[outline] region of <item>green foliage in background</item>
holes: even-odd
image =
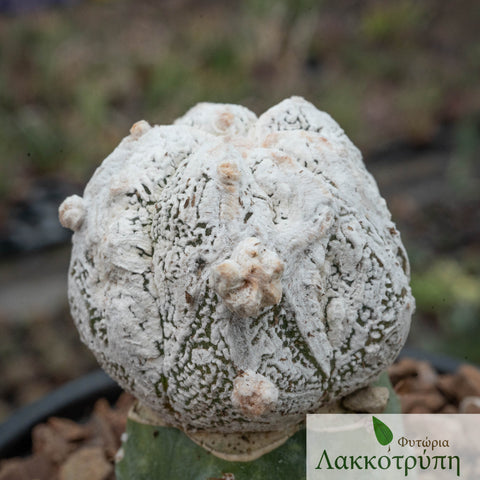
[[[419,324],[413,323],[410,338],[419,347],[434,351],[440,351],[471,362],[480,363],[480,353],[478,347],[478,339],[480,335],[480,257],[474,257],[474,262],[466,260],[462,262],[449,258],[439,258],[423,271],[415,272],[412,276],[412,288],[417,304],[417,311],[423,315],[427,321]]]
[[[198,101],[240,102],[258,113],[292,94],[302,95],[332,114],[365,153],[393,139],[408,138],[423,142],[430,138],[442,116],[455,115],[480,106],[480,58],[477,31],[480,15],[475,0],[463,0],[453,9],[434,1],[416,2],[409,0],[379,2],[368,1],[353,5],[346,1],[295,1],[249,0],[245,2],[157,2],[119,0],[115,2],[84,2],[72,8],[52,9],[29,15],[0,18],[0,198],[10,197],[32,176],[57,174],[83,182],[137,120],[144,118],[153,123],[169,123]]]

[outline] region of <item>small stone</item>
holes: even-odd
[[[32,448],[35,453],[45,455],[50,460],[57,465],[63,462],[74,447],[67,442],[60,434],[47,424],[40,424],[35,426],[32,433]]]
[[[448,402],[439,392],[419,393],[415,393],[410,393],[403,395],[399,396],[402,408],[402,413],[412,413],[412,410],[418,407],[425,407],[427,411],[431,413],[437,412]]]
[[[480,397],[475,397],[469,396],[471,397],[465,397],[461,402],[459,406],[459,413],[468,413],[466,414],[473,413],[480,413]]]
[[[422,362],[418,362],[417,371],[418,387],[422,389],[429,388],[433,388],[439,375],[434,369],[428,362],[420,361]]]
[[[457,395],[461,398],[468,396],[480,396],[480,371],[476,368],[467,364],[463,364],[459,369],[457,373],[458,382],[457,385],[458,391]]]
[[[359,390],[345,397],[342,401],[343,406],[348,409],[355,412],[378,413],[382,413],[386,408],[389,398],[389,392],[386,387],[370,386]]]
[[[439,376],[436,382],[436,387],[447,399],[452,401],[456,403],[458,401],[457,382],[456,376],[452,374],[445,374],[440,376]]]
[[[480,397],[480,372],[477,368],[467,364],[463,364],[458,370],[456,374],[448,374],[440,376],[437,380],[436,383],[437,388],[451,401],[456,404],[466,397]]]
[[[52,462],[49,461],[48,458],[42,455],[33,455],[27,458],[16,458],[0,462],[0,480],[51,480],[56,477],[55,474],[55,467]]]
[[[88,447],[80,450],[71,455],[61,467],[59,471],[59,480],[106,480],[113,472],[113,465],[106,460],[102,447]]]
[[[115,405],[115,411],[119,413],[118,414],[124,418],[124,423],[126,423],[126,415],[132,406],[132,405],[134,401],[134,397],[130,394],[123,392],[117,401]]]
[[[435,383],[430,382],[426,381],[419,377],[408,377],[402,379],[398,381],[394,388],[396,393],[400,395],[405,394],[412,392],[435,392],[436,390]]]
[[[48,425],[64,439],[69,442],[74,441],[83,440],[87,438],[90,434],[89,428],[84,425],[79,424],[69,419],[54,417],[48,418]]]
[[[395,386],[397,382],[404,378],[417,375],[418,369],[418,362],[411,358],[403,358],[396,363],[389,367],[388,371],[391,382]]]
[[[118,413],[112,409],[106,399],[99,399],[95,405],[91,424],[97,435],[102,441],[102,443],[108,458],[113,459],[120,445],[120,436],[125,431],[126,425],[126,417],[120,413]]]

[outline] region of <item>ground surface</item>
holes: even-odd
[[[34,475],[36,480],[112,480],[116,453],[122,444],[120,438],[125,428],[127,412],[134,399],[125,394],[120,397],[115,408],[111,408],[104,399],[97,401],[92,414],[86,422],[76,423],[70,420],[51,417],[46,423],[35,426],[32,434],[33,446],[33,454],[22,459],[18,458],[0,462],[0,480],[31,480]],[[402,413],[480,413],[480,370],[464,363],[455,373],[438,374],[429,363],[405,358],[390,368],[390,377],[402,406]]]

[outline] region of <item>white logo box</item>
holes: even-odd
[[[316,414],[307,416],[307,480],[376,480],[395,480],[400,479],[429,480],[465,479],[472,480],[480,480],[480,415],[473,414]]]

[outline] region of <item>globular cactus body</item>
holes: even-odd
[[[374,181],[362,162],[361,154],[331,117],[297,96],[279,103],[259,117],[240,105],[199,104],[170,126],[151,126],[140,121],[98,169],[85,189],[83,197],[68,198],[60,208],[62,224],[75,230],[69,280],[69,296],[73,317],[82,337],[107,372],[168,424],[182,429],[230,433],[280,430],[303,421],[304,415],[371,383],[395,358],[406,340],[414,304],[409,285],[409,263],[399,235]]]

